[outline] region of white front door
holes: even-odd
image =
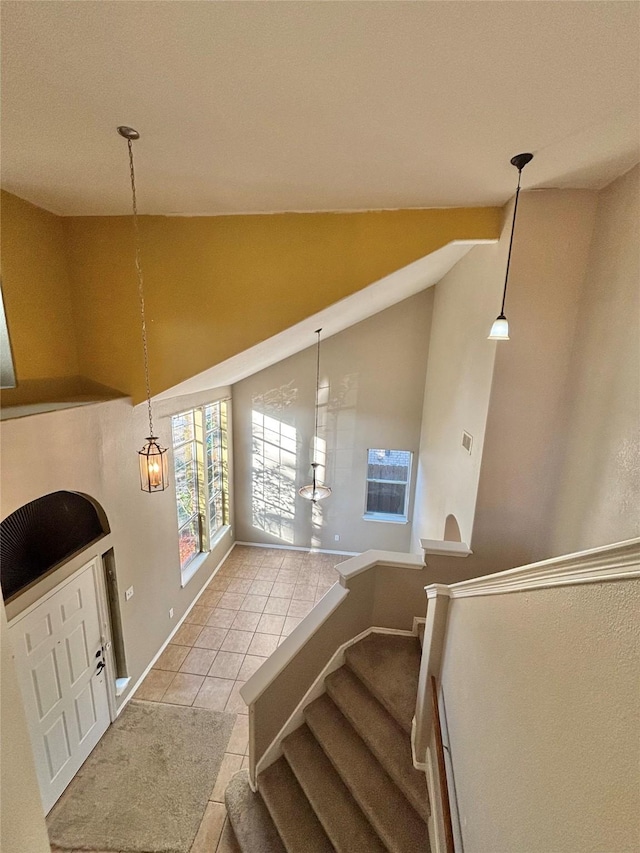
[[[97,561],[94,560],[22,616],[18,616],[9,626],[16,667],[24,702],[44,810],[47,814],[110,724],[107,688],[97,597]]]

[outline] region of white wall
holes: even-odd
[[[450,605],[442,679],[464,850],[470,853],[636,853],[640,839],[640,679],[640,582],[621,581],[455,600]]]
[[[449,354],[450,361],[469,357],[475,352],[474,366],[480,370],[474,416],[480,424],[486,400],[491,352],[496,351],[487,416],[470,545],[475,553],[465,560],[433,559],[434,580],[451,582],[533,562],[551,555],[549,527],[550,506],[558,486],[561,456],[567,427],[566,393],[576,322],[593,233],[597,193],[581,190],[543,190],[523,193],[520,199],[506,307],[512,340],[496,343],[485,339],[499,308],[493,298],[478,301],[475,314],[459,312],[461,325],[456,346]],[[414,525],[414,548],[424,529],[443,531],[447,512],[468,522],[477,470],[468,465],[461,489],[453,482],[460,472],[454,463],[445,469],[436,465],[434,480],[424,477],[422,509],[416,512],[416,519],[429,519],[428,527]],[[476,247],[447,277],[456,290],[469,294],[476,283],[486,283],[494,270],[502,287],[505,271],[493,247]],[[438,435],[456,445],[467,418],[474,414],[468,389],[475,376],[468,366],[458,370],[458,380],[466,390],[467,409],[458,409],[456,385],[436,387],[443,420]],[[435,488],[447,496],[442,505],[426,496]],[[501,238],[502,252],[509,233],[506,228]]]
[[[636,167],[599,194],[594,237],[590,252],[586,278],[580,302],[566,393],[567,407],[564,455],[557,498],[550,521],[552,554],[559,554],[640,536],[640,252],[638,244],[640,229],[640,167]]]
[[[366,449],[377,448],[411,450],[417,456],[433,294],[430,288],[322,342],[321,354],[321,439],[326,440],[327,458],[326,478],[334,493],[314,508],[297,494],[297,489],[309,481],[315,393],[315,346],[305,350],[233,386],[234,414],[236,533],[237,540],[359,552],[368,548],[403,551],[409,548],[409,525],[362,520],[365,504]],[[252,412],[262,413],[283,424],[293,437],[295,451],[281,460],[284,467],[274,475],[266,493],[271,528],[260,519],[261,499],[256,487],[261,460],[252,457]],[[313,329],[309,328],[309,341],[314,341]]]

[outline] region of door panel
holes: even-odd
[[[10,635],[30,733],[44,809],[49,811],[107,728],[110,722],[105,670],[98,672],[98,665],[103,659],[96,581],[97,563],[95,559],[27,614],[14,620],[10,626]]]
[[[27,649],[29,653],[33,652],[39,645],[50,637],[53,632],[50,615],[46,614],[32,626],[32,630],[25,633],[25,638],[27,645]]]
[[[92,684],[88,683],[81,693],[75,698],[75,708],[80,742],[82,742],[90,733],[97,720]]]
[[[46,657],[38,664],[32,667],[32,677],[34,692],[37,703],[38,718],[41,722],[62,698],[62,689],[59,677],[55,653],[53,648]]]
[[[71,684],[74,685],[87,671],[90,664],[84,623],[80,623],[66,639],[67,654]]]
[[[60,716],[55,719],[53,724],[49,730],[45,732],[44,737],[50,780],[54,779],[71,758],[71,746],[66,726],[66,721],[64,716]]]

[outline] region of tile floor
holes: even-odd
[[[217,779],[191,853],[239,853],[239,849],[231,833],[224,804],[224,792],[228,782],[235,772],[248,764],[248,723],[247,708],[239,694],[240,687],[299,623],[338,578],[335,566],[346,557],[236,545],[134,695],[138,699],[207,708],[237,715]]]

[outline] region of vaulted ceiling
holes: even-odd
[[[635,2],[456,2],[117,2],[3,1],[2,6],[2,181],[6,189],[56,213],[69,215],[129,213],[129,194],[125,143],[114,131],[118,123],[136,126],[143,135],[136,147],[141,212],[184,215],[250,212],[336,210],[502,204],[514,191],[515,174],[508,161],[513,154],[529,149],[537,155],[526,173],[526,186],[601,187],[638,161],[639,4]]]

